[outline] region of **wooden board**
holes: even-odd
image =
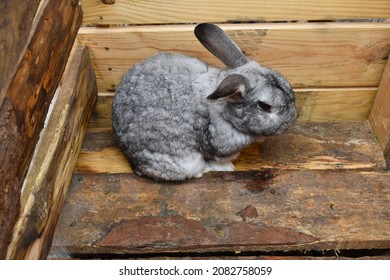
[[[60,89],[46,127],[42,135],[25,182],[21,198],[22,209],[20,217],[14,231],[13,240],[8,248],[7,259],[45,259],[49,251],[55,228],[69,184],[88,123],[89,117],[96,99],[97,93],[96,79],[89,58],[87,50],[80,46],[75,46],[64,74]]]
[[[55,0],[44,1],[42,8],[36,18],[37,23],[33,25],[30,35],[31,39],[12,80],[0,108],[0,179],[0,233],[0,259],[5,258],[6,248],[10,240],[13,227],[19,214],[20,202],[20,191],[41,130],[43,125],[50,102],[58,85],[65,67],[66,62],[81,22],[81,9],[77,1]]]
[[[256,143],[243,150],[240,156],[235,162],[236,170],[259,170],[265,168],[304,169],[324,170],[357,169],[369,170],[384,169],[385,163],[379,146],[372,135],[366,122],[353,122],[349,123],[297,123],[285,134],[268,138],[264,143]],[[90,129],[86,135],[75,169],[75,173],[123,173],[132,172],[128,162],[126,158],[117,145],[113,136],[112,129]]]
[[[380,144],[383,151],[384,156],[386,160],[388,169],[390,169],[390,60],[388,60],[386,67],[383,73],[376,97],[370,112],[369,121],[373,132],[377,138]]]
[[[21,59],[29,39],[29,35],[32,23],[40,2],[40,0],[34,0],[30,1],[0,1],[0,11],[2,11],[2,15],[0,18],[0,44],[1,48],[0,55],[0,104],[3,104],[3,99],[17,67]]]
[[[300,122],[353,121],[367,120],[376,92],[376,88],[352,88],[316,89],[295,89],[297,109],[299,113],[298,120]],[[89,124],[89,128],[108,128],[112,127],[112,105],[114,93],[100,93]]]
[[[390,23],[290,23],[288,24],[243,24],[237,25],[227,24],[221,25],[249,57],[284,74],[296,88],[319,87],[365,87],[378,86],[390,49]],[[111,28],[81,28],[78,38],[81,43],[89,46],[93,63],[97,74],[99,92],[114,91],[124,74],[132,65],[153,55],[158,51],[179,52],[202,59],[214,66],[223,66],[219,61],[214,57],[198,42],[193,34],[194,25],[170,25],[166,26],[139,26]]]
[[[325,20],[361,18],[385,18],[390,17],[390,3],[386,0],[372,0],[368,2],[361,0],[332,0],[328,1],[314,0],[307,1],[301,0],[250,0],[240,1],[218,0],[205,0],[193,1],[179,0],[163,1],[159,0],[143,1],[131,1],[133,0],[118,1],[112,0],[108,1],[82,0],[83,8],[85,11],[84,24],[145,24],[168,23],[213,22],[231,22],[272,21],[299,20]],[[110,5],[104,4],[104,2],[112,3]]]
[[[51,252],[64,251],[70,254],[97,254],[101,253],[120,254],[132,254],[182,252],[217,252],[288,250],[324,250],[333,249],[390,248],[390,209],[388,205],[390,198],[390,174],[386,172],[346,172],[264,170],[250,172],[210,173],[202,178],[179,184],[170,184],[158,183],[129,174],[77,174],[73,177],[68,196],[56,230]]]

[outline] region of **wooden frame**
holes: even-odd
[[[256,255],[266,251],[368,249],[390,249],[389,201],[390,197],[389,163],[390,159],[390,61],[390,24],[385,22],[366,22],[359,19],[390,18],[390,2],[386,0],[351,0],[311,1],[263,0],[248,0],[235,3],[227,0],[175,1],[102,1],[82,0],[85,26],[79,30],[82,15],[79,1],[49,0],[35,0],[12,7],[6,3],[0,5],[5,15],[0,21],[1,40],[10,56],[0,55],[0,162],[0,258],[19,259],[37,259],[47,257],[53,239],[50,256],[55,257],[90,256],[127,254],[134,255],[189,253],[251,252]],[[198,57],[213,65],[222,66],[194,39],[193,30],[195,23],[203,21],[216,22],[229,33],[248,56],[283,73],[291,81],[296,93],[300,116],[296,125],[285,134],[248,147],[236,161],[237,172],[208,173],[201,178],[181,183],[159,183],[135,176],[113,138],[111,124],[111,105],[116,87],[124,72],[133,65],[159,51],[181,52]],[[55,108],[47,115],[51,101]],[[356,22],[342,22],[353,18]],[[20,36],[13,37],[15,30]]]

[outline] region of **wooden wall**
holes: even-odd
[[[366,1],[358,0],[349,1],[343,0],[322,1],[250,0],[236,2],[223,0],[214,0],[191,2],[183,0],[165,1],[158,0],[146,1],[101,1],[83,0],[84,20],[85,27],[80,30],[79,41],[88,46],[96,72],[100,96],[98,100],[99,108],[110,109],[113,94],[123,74],[134,64],[160,51],[179,52],[198,57],[215,66],[223,66],[220,62],[203,48],[192,33],[196,23],[207,21],[219,23],[229,34],[249,57],[284,74],[291,82],[297,93],[297,103],[301,121],[353,121],[367,119],[390,50],[390,24],[381,22],[338,22],[326,23],[322,21],[333,21],[347,19],[367,19],[390,18],[390,2],[385,0]],[[110,123],[110,119],[101,121]]]
[[[290,80],[297,93],[297,102],[301,121],[346,121],[367,119],[390,49],[390,23],[366,23],[362,24],[344,23],[308,23],[266,24],[220,24],[225,29],[249,57],[284,74]],[[114,92],[124,73],[134,64],[160,51],[180,52],[200,58],[215,66],[223,66],[220,62],[208,52],[196,39],[193,34],[194,25],[164,25],[162,26],[137,26],[109,28],[82,28],[78,37],[80,42],[89,46],[92,60],[96,71],[99,90],[103,95],[107,96]],[[111,100],[105,98],[98,101],[107,102],[99,107],[109,109]]]
[[[89,133],[110,131],[110,108],[114,91],[123,73],[134,64],[159,51],[178,51],[201,58],[213,65],[222,65],[195,40],[192,31],[196,22],[218,22],[250,57],[281,72],[290,79],[296,91],[301,121],[366,121],[371,110],[371,122],[377,121],[381,133],[377,135],[387,160],[390,158],[389,147],[390,132],[387,110],[388,106],[388,68],[384,71],[390,48],[390,28],[388,23],[347,23],[341,22],[323,23],[322,20],[373,18],[390,18],[390,2],[386,0],[373,0],[369,2],[360,0],[320,1],[252,0],[240,1],[214,0],[191,2],[183,0],[167,1],[104,1],[82,0],[85,26],[80,30],[78,42],[87,46],[97,77],[97,85],[100,92]],[[72,171],[89,114],[94,102],[94,94],[86,96],[83,92],[95,93],[94,77],[87,50],[77,46],[72,55],[72,66],[65,76],[66,87],[58,89],[65,67],[82,20],[81,6],[78,0],[34,0],[30,1],[3,1],[0,5],[3,15],[0,20],[0,85],[0,239],[0,258],[44,258],[48,251],[54,228],[67,188],[69,177]],[[62,95],[57,102],[67,109],[57,111],[52,129],[40,137],[62,137],[68,141],[47,142],[40,148],[42,156],[47,146],[53,148],[50,159],[37,157],[48,169],[30,168],[32,176],[24,183],[50,104],[56,91]],[[364,163],[371,168],[384,166],[374,153],[372,159]],[[378,186],[387,181],[388,173],[377,176]],[[50,173],[57,164],[65,171],[60,175]],[[373,178],[377,175],[362,173],[355,178]],[[71,73],[84,73],[80,81]],[[360,157],[352,157],[349,163],[360,161]],[[239,181],[240,173],[231,176]],[[388,246],[379,239],[380,247]],[[52,188],[53,184],[60,184],[61,188]],[[324,145],[333,145],[333,139]],[[387,242],[385,231],[381,236]],[[332,167],[341,166],[336,161]],[[312,179],[308,174],[308,186]],[[379,87],[378,98],[374,98]],[[54,208],[53,201],[59,202]],[[331,173],[332,178],[340,178]]]
[[[3,1],[0,5],[2,15],[0,25],[1,34],[0,39],[2,44],[0,66],[1,87],[0,104],[0,163],[0,259],[4,258],[11,239],[13,229],[20,212],[20,199],[23,183],[41,131],[43,126],[50,103],[58,86],[82,19],[81,8],[78,1],[53,0],[33,1]]]

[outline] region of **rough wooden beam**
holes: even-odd
[[[71,49],[81,22],[82,13],[78,1],[56,0],[46,0],[36,18],[36,23],[30,34],[31,40],[26,50],[0,106],[0,163],[0,179],[0,233],[0,259],[5,257],[7,247],[10,240],[13,227],[19,214],[20,204],[20,192],[40,132],[42,128],[50,102],[62,76],[69,53]]]
[[[22,204],[21,214],[14,232],[13,240],[8,249],[7,259],[39,259],[46,258],[51,243],[55,228],[69,184],[87,126],[90,114],[94,105],[97,94],[96,80],[87,50],[80,46],[76,46],[70,58],[70,62],[66,68],[59,93],[41,140],[27,177],[21,200]]]
[[[33,0],[29,1],[0,1],[0,10],[3,14],[0,18],[0,85],[0,104],[2,104],[6,91],[12,80],[13,76],[29,40],[29,34],[35,14],[41,1],[39,0]]]
[[[390,59],[388,59],[374,102],[370,112],[369,121],[373,132],[376,136],[382,149],[387,164],[387,168],[390,169]]]
[[[158,183],[129,174],[75,174],[72,181],[56,231],[51,252],[61,251],[71,254],[92,254],[97,253],[120,254],[126,253],[133,254],[179,252],[253,251],[274,250],[306,250],[390,248],[390,209],[388,204],[390,199],[390,174],[386,172],[345,172],[265,170],[261,171],[214,173],[207,174],[202,178],[179,184]]]

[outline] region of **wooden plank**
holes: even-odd
[[[352,121],[359,121],[367,119],[376,93],[376,88],[340,88],[314,89],[295,89],[297,110],[299,111],[298,121],[301,122]],[[89,124],[89,128],[110,128],[112,125],[112,105],[114,93],[100,93]]]
[[[146,24],[169,23],[214,22],[231,22],[274,21],[297,20],[321,20],[375,18],[385,18],[390,17],[390,3],[386,0],[372,0],[368,2],[361,0],[332,0],[328,1],[314,0],[307,1],[303,0],[260,0],[231,1],[225,0],[208,0],[190,1],[180,0],[162,1],[158,0],[144,1],[133,1],[129,0],[119,1],[107,1],[83,0],[82,3],[85,11],[84,24]],[[105,5],[104,2],[115,3],[112,5]]]
[[[26,50],[0,107],[0,163],[0,179],[0,229],[0,259],[5,257],[6,248],[10,240],[13,227],[19,214],[20,202],[20,191],[41,130],[43,125],[50,102],[58,85],[65,67],[66,62],[81,22],[81,9],[77,1],[55,0],[48,0],[43,4],[40,14],[36,16],[37,23],[31,31],[31,40]]]
[[[40,0],[34,0],[30,1],[0,1],[0,11],[2,11],[2,15],[0,18],[0,44],[1,48],[0,55],[0,104],[3,104],[3,100],[7,89],[11,82],[17,66],[21,59],[29,40],[29,35],[34,17],[39,5]]]
[[[265,168],[302,169],[323,170],[358,169],[369,170],[384,169],[385,163],[379,146],[370,132],[367,122],[336,123],[297,123],[286,134],[268,138],[262,143],[256,143],[243,150],[239,158],[234,162],[237,170],[261,170]],[[75,168],[75,173],[127,173],[132,171],[126,158],[117,145],[113,136],[112,129],[92,129],[88,131]]]
[[[64,74],[61,87],[41,139],[25,182],[21,198],[22,209],[18,222],[14,230],[13,240],[8,248],[7,259],[45,259],[49,251],[54,231],[67,191],[72,174],[88,123],[89,117],[96,99],[97,93],[96,80],[87,50],[80,46],[75,46]]]
[[[309,122],[325,122],[334,121],[338,122],[347,121],[359,121],[367,119],[376,93],[376,88],[335,88],[309,89],[299,89],[295,90],[296,94],[296,104],[299,114],[298,121]]]
[[[127,253],[134,254],[178,252],[190,252],[296,250],[327,250],[383,248],[390,248],[390,209],[388,205],[390,198],[390,174],[386,172],[347,172],[264,170],[263,171],[210,173],[202,178],[179,184],[164,184],[137,177],[133,174],[77,174],[73,177],[68,195],[55,234],[52,250],[62,250],[72,254],[104,253],[119,254]]]
[[[387,163],[387,168],[390,169],[390,109],[389,111],[390,105],[390,60],[388,60],[384,71],[382,77],[370,114],[369,119],[370,124],[373,132],[377,138],[382,149],[385,158]]]
[[[294,87],[304,88],[309,87],[365,87],[378,86],[390,49],[390,23],[289,23],[287,24],[242,24],[238,25],[228,24],[221,25],[249,57],[284,74],[290,81]],[[81,43],[89,46],[98,81],[98,87],[100,92],[114,91],[124,74],[132,65],[153,55],[159,51],[179,52],[202,59],[214,66],[223,66],[220,62],[213,56],[198,42],[193,34],[194,25],[172,25],[167,26],[138,26],[111,28],[81,28],[78,39]]]

